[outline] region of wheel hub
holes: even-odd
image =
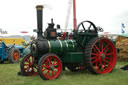
[[[16,52],[14,52],[13,56],[14,60],[17,60],[18,58],[18,53]]]
[[[54,66],[52,64],[50,67],[50,70],[54,70]]]
[[[100,57],[101,55],[101,59],[105,58],[105,54],[103,53],[101,53]]]

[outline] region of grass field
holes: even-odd
[[[35,76],[26,77],[24,76],[18,76],[17,73],[18,73],[20,69],[19,64],[0,64],[0,85],[128,85],[128,71],[124,71],[120,69],[122,67],[127,64],[128,64],[128,62],[117,62],[116,66],[112,73],[101,75],[95,75],[91,74],[88,70],[86,71],[76,72],[74,73],[67,70],[68,71],[63,71],[58,79],[52,80],[42,80],[39,75]]]

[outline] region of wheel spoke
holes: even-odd
[[[99,66],[101,66],[101,62],[99,62],[98,69],[97,68],[98,72],[101,67]]]
[[[30,65],[31,63],[28,57],[26,60],[26,63],[27,61]]]
[[[51,64],[51,62],[48,57],[47,60],[49,64],[50,66]]]
[[[89,25],[88,29],[89,31],[92,25],[90,23],[90,27]]]
[[[110,62],[104,59],[103,61],[109,64],[110,65],[112,65]]]
[[[98,53],[95,48],[94,46],[93,49],[96,53]]]
[[[93,62],[92,60],[92,64],[96,63],[97,61],[97,60],[96,58]]]
[[[91,55],[95,55],[97,56],[99,55],[95,53],[91,53]]]
[[[86,30],[83,23],[82,22],[82,26],[84,30],[85,32]]]
[[[28,62],[29,64],[29,59],[27,58],[26,57],[25,62]]]
[[[49,72],[49,69],[45,74],[44,72],[45,77]]]
[[[46,59],[44,63],[45,65],[49,65],[49,63]]]
[[[99,65],[98,64],[98,62],[96,62],[95,66]]]
[[[104,50],[111,44],[107,44],[104,48],[103,50]]]
[[[102,61],[104,65],[105,68],[106,66],[106,65],[105,61],[102,60]]]
[[[48,66],[46,66],[42,65],[42,69],[43,67],[48,68],[50,67]]]
[[[101,66],[104,72],[104,67],[101,61]]]
[[[54,71],[52,71],[52,76],[54,76]]]
[[[52,61],[53,57],[50,57],[50,61]]]
[[[54,70],[55,74],[57,74],[57,71]]]
[[[104,53],[106,54],[108,52],[109,48],[107,50],[106,49]]]
[[[53,63],[54,66],[57,60],[56,57]]]
[[[98,58],[96,57],[92,57],[91,60]]]
[[[100,52],[103,52],[103,41],[99,41],[99,46]]]
[[[48,77],[50,78],[50,70],[48,73]]]
[[[100,52],[99,48],[95,45],[94,47],[96,48],[98,52]]]
[[[55,63],[57,64],[53,64],[51,65],[57,66],[59,64]]]
[[[105,55],[113,55],[115,53],[111,52],[113,53],[108,53]]]
[[[104,58],[111,60],[111,58],[107,57]]]

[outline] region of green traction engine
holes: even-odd
[[[20,69],[21,67],[21,72],[22,74],[27,76],[31,76],[39,74],[42,79],[47,80],[54,79],[58,78],[61,73],[62,69],[63,71],[66,66],[71,72],[88,69],[91,72],[95,74],[104,74],[108,73],[112,71],[116,63],[116,51],[115,47],[112,42],[112,41],[106,38],[104,38],[98,37],[98,31],[103,31],[103,29],[99,27],[97,27],[90,21],[84,21],[80,23],[77,27],[77,29],[74,29],[73,32],[69,33],[70,32],[58,32],[56,31],[60,29],[60,25],[56,25],[58,26],[55,28],[54,27],[55,23],[54,25],[53,19],[51,19],[51,23],[48,23],[48,26],[44,32],[42,30],[42,12],[43,6],[41,5],[39,5],[36,7],[37,11],[37,27],[38,25],[37,34],[37,39],[31,42],[31,53],[26,55],[21,62]]]

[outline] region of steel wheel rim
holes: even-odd
[[[50,55],[48,56],[42,61],[41,66],[41,72],[43,76],[47,79],[55,79],[60,75],[62,66],[61,63],[60,59],[56,56],[54,55]]]
[[[102,39],[98,40],[93,44],[91,52],[91,63],[93,68],[97,73],[102,74],[108,73],[112,71],[116,63],[116,52],[115,48],[113,44],[110,40],[106,39]]]
[[[18,60],[19,56],[19,53],[15,51],[13,54],[13,58],[15,61]]]
[[[33,64],[34,66],[34,57],[31,55],[27,55],[24,60],[23,65],[24,63],[24,70],[25,74],[30,75],[31,76],[39,74],[38,73],[37,68],[34,68]]]

